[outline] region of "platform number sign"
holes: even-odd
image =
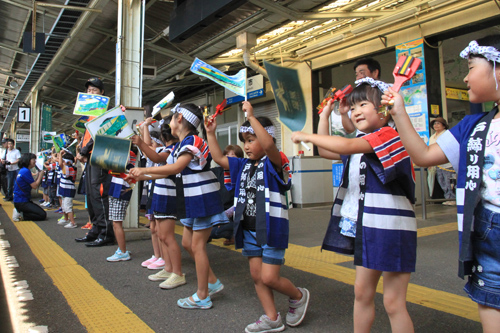
[[[29,107],[19,107],[17,115],[18,115],[17,120],[17,122],[22,123],[30,123],[31,119],[30,120],[31,108]]]

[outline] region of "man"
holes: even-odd
[[[11,139],[7,139],[7,151],[5,155],[5,159],[4,162],[6,166],[7,170],[7,191],[6,196],[3,200],[9,201],[13,201],[13,194],[14,184],[19,168],[18,163],[21,156],[19,150],[15,148],[15,142]]]
[[[355,63],[354,68],[356,80],[366,77],[370,77],[377,80],[380,80],[381,67],[379,62],[372,58],[365,58],[359,60]]]
[[[1,142],[0,153],[0,165],[1,163],[0,170],[0,189],[3,189],[4,195],[7,196],[7,169],[5,163],[6,156],[7,150],[7,139],[3,138]]]
[[[370,77],[376,80],[380,80],[381,67],[379,62],[372,58],[364,58],[357,61],[354,66],[355,78],[357,80],[367,77]],[[339,108],[341,116],[342,124],[347,134],[351,133],[355,131],[355,128],[350,118],[350,114],[348,106],[344,106]]]
[[[109,220],[109,205],[108,194],[110,185],[108,171],[103,169],[98,166],[91,166],[90,162],[90,158],[94,143],[88,131],[86,131],[83,140],[82,138],[80,151],[77,155],[77,159],[83,163],[87,163],[85,167],[85,192],[87,196],[87,203],[89,215],[92,223],[92,227],[85,237],[74,239],[78,242],[85,242],[86,247],[97,247],[106,245],[110,245],[114,243],[114,237],[112,221]],[[105,93],[103,82],[98,78],[94,77],[88,80],[85,85],[87,93],[102,95]]]

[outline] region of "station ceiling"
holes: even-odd
[[[169,0],[147,0],[145,18],[144,65],[157,67],[156,77],[143,80],[143,101],[158,100],[173,89],[179,101],[214,89],[213,83],[188,72],[191,63],[196,56],[231,75],[243,67],[242,50],[236,49],[236,37],[244,31],[257,35],[257,45],[251,49],[252,59],[258,62],[265,60],[286,63],[311,60],[321,50],[345,39],[375,31],[381,27],[417,16],[431,13],[444,7],[456,4],[457,0],[278,0],[249,0],[195,34],[178,43],[171,42],[168,35],[171,14],[174,9],[174,2]],[[42,102],[53,106],[53,131],[70,133],[73,122],[78,118],[72,114],[77,93],[84,90],[84,85],[89,77],[99,76],[106,86],[106,96],[114,97],[116,32],[118,0],[55,0],[37,1],[36,22],[36,32],[45,33],[46,43],[45,52],[40,54],[23,52],[24,41],[23,33],[32,31],[33,9],[32,1],[14,0],[0,0],[0,120],[1,132],[7,131],[16,114],[18,106],[28,102],[32,88],[39,88],[39,98]],[[42,4],[54,4],[101,9],[101,13],[87,12],[47,7]],[[17,128],[30,128],[28,123]]]

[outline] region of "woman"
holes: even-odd
[[[17,211],[23,215],[24,220],[38,221],[45,220],[47,216],[46,212],[42,208],[31,201],[31,190],[39,187],[43,177],[43,172],[39,172],[36,181],[34,180],[30,170],[35,167],[36,161],[36,156],[31,153],[23,153],[19,161],[19,165],[20,169],[16,178],[14,186],[14,205]]]
[[[455,205],[455,194],[453,189],[451,185],[451,180],[456,178],[455,172],[452,167],[451,163],[447,163],[445,164],[439,165],[436,167],[429,167],[428,170],[429,173],[428,178],[430,193],[432,197],[432,190],[434,182],[434,176],[436,176],[439,184],[443,191],[445,199],[449,200],[443,203],[445,205]],[[442,117],[438,117],[430,122],[431,127],[435,130],[435,133],[430,137],[429,141],[429,145],[436,143],[438,137],[445,133],[449,127],[446,120]]]

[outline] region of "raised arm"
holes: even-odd
[[[345,131],[349,134],[355,131],[356,129],[352,121],[349,117],[349,111],[350,109],[345,100],[344,98],[340,103],[339,110],[341,117],[342,125]]]
[[[433,144],[428,147],[415,130],[405,109],[404,102],[402,96],[398,93],[389,88],[389,90],[382,97],[382,105],[388,105],[391,100],[393,100],[394,104],[391,110],[392,117],[396,124],[400,138],[406,150],[415,164],[424,167],[443,164],[448,162],[448,159],[438,144]]]
[[[30,184],[30,185],[32,189],[37,189],[40,185],[41,182],[43,178],[43,171],[40,171],[38,174],[37,180]]]
[[[268,157],[274,166],[281,168],[282,164],[281,155],[279,151],[274,142],[273,137],[269,134],[255,117],[253,113],[253,109],[252,105],[247,101],[243,101],[243,111],[247,112],[247,119],[249,120],[251,127],[252,127],[259,142]]]
[[[329,129],[330,125],[329,120],[333,107],[332,101],[330,100],[323,109],[322,113],[320,115],[320,120],[318,124],[318,135],[330,135]],[[326,158],[324,159],[338,160],[340,159],[340,155],[323,148],[318,147],[318,151],[321,157]]]
[[[205,128],[207,133],[207,140],[212,158],[215,162],[225,170],[229,169],[229,162],[227,157],[223,153],[220,147],[216,138],[216,129],[217,125],[216,121],[216,117],[209,123],[205,124]]]
[[[177,174],[183,171],[189,164],[192,158],[192,155],[188,153],[185,153],[178,157],[177,161],[173,164],[169,164],[162,166],[143,168],[134,168],[130,169],[129,173],[134,177],[138,177],[145,174],[158,175],[162,175],[163,177]]]
[[[157,163],[164,163],[168,157],[169,156],[169,152],[164,152],[158,153],[149,145],[138,136],[134,134],[131,138],[132,143],[139,147],[139,148],[152,162]]]
[[[301,141],[313,143],[315,145],[336,154],[344,155],[348,155],[360,153],[370,153],[374,151],[369,142],[361,138],[347,138],[336,136],[323,135],[313,134],[309,134],[301,132],[294,132],[292,135],[292,142],[298,143]]]

